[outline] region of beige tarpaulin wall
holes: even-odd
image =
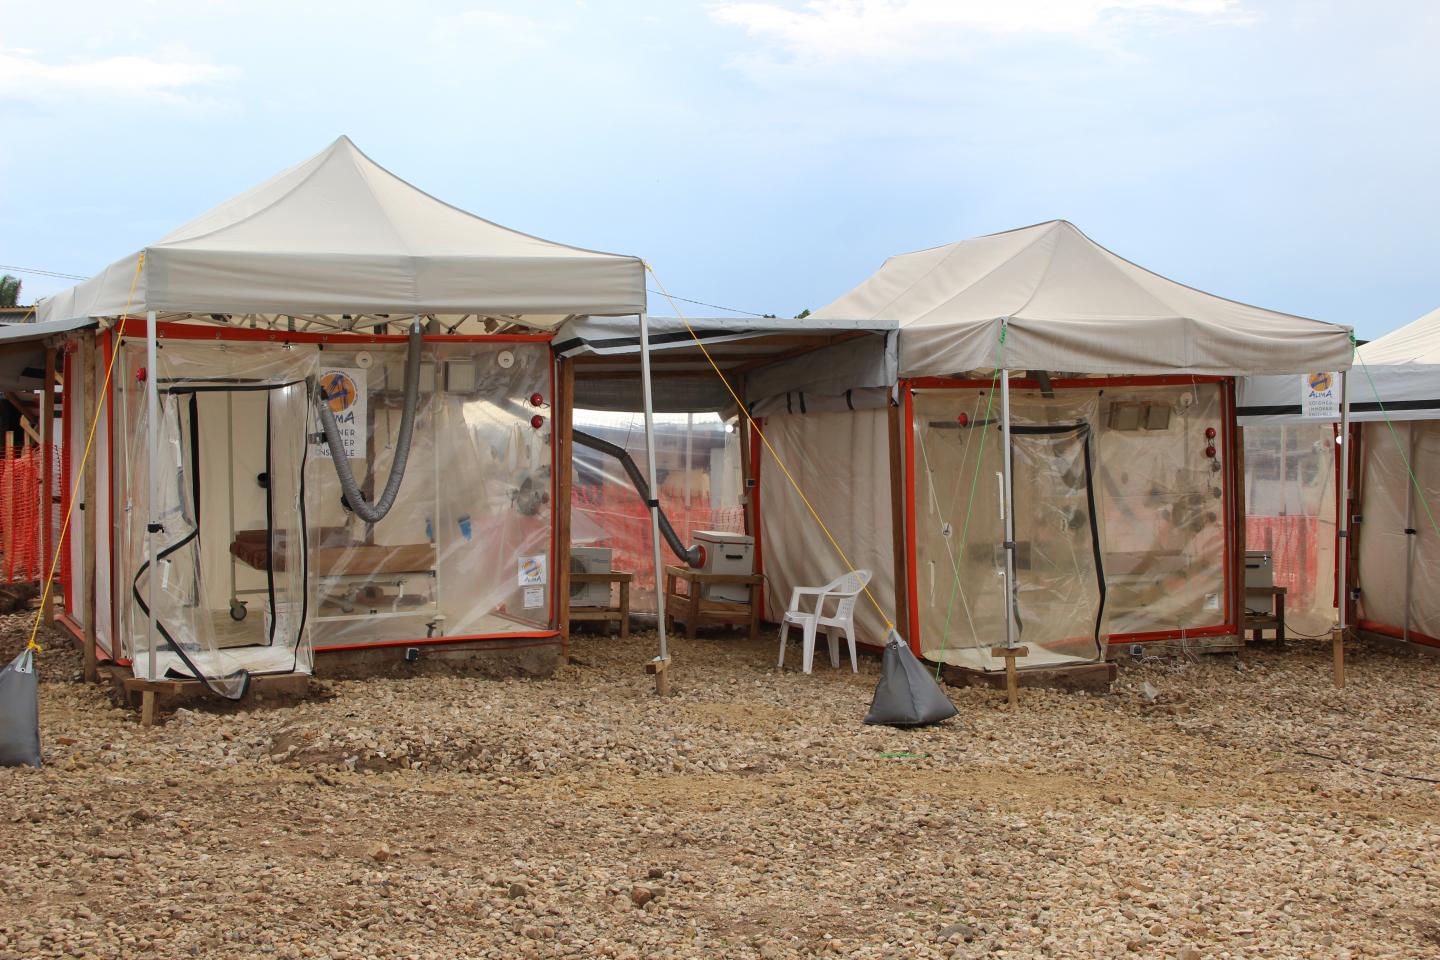
[[[1360,589],[1359,614],[1362,625],[1385,628],[1385,632],[1433,643],[1440,638],[1440,592],[1434,588],[1440,581],[1440,541],[1422,503],[1422,497],[1432,511],[1440,500],[1440,421],[1408,421],[1391,425],[1370,423],[1363,427],[1363,522],[1358,544],[1357,577]],[[1409,459],[1419,490],[1411,482],[1400,450]]]
[[[873,573],[868,589],[883,613],[863,595],[854,608],[859,641],[878,646],[886,640],[886,619],[894,619],[895,595],[889,464],[888,410],[767,416],[762,423],[763,431],[853,565]],[[760,463],[761,535],[768,619],[780,620],[794,587],[823,585],[847,572],[839,556],[767,449]]]

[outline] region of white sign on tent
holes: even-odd
[[[332,368],[321,371],[319,383],[336,421],[346,458],[353,460],[366,458],[367,412],[366,371],[358,368]],[[317,452],[320,457],[327,459],[331,458],[329,443],[321,441]]]
[[[1341,410],[1341,400],[1338,387],[1339,375],[1333,372],[1313,372],[1301,375],[1301,413],[1303,417],[1333,420],[1339,418]]]

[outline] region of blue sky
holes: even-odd
[[[1351,324],[1371,338],[1440,305],[1440,5],[1429,0],[888,0],[369,2],[0,0],[0,262],[86,275],[347,133],[376,160],[433,194],[512,227],[565,242],[645,256],[675,294],[747,310],[788,314],[825,304],[871,273],[887,255],[1062,216],[1116,252],[1185,283],[1265,306]],[[51,293],[67,282],[25,275],[27,294]]]

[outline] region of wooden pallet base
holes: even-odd
[[[113,697],[120,703],[140,708],[142,726],[153,726],[162,710],[171,710],[187,704],[231,704],[251,709],[260,706],[280,706],[294,703],[307,697],[311,688],[311,677],[301,674],[292,674],[252,677],[245,697],[238,701],[221,701],[198,680],[179,680],[169,679],[153,681],[135,677],[122,668],[110,667],[101,670],[102,679],[110,683]]]
[[[1053,668],[1021,669],[1016,672],[1016,682],[1019,688],[1045,688],[1066,691],[1107,692],[1119,672],[1115,663],[1103,662]],[[1006,675],[1002,672],[987,672],[943,664],[940,674],[946,683],[959,687],[983,687],[1002,690],[1006,688]]]

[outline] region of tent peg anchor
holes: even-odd
[[[645,670],[647,674],[653,674],[655,678],[656,695],[663,697],[670,695],[670,681],[669,674],[670,658],[658,656],[646,663]]]
[[[1028,646],[998,646],[991,649],[991,656],[1005,659],[1005,668],[1007,699],[1007,705],[1009,709],[1014,710],[1018,708],[1018,681],[1016,659],[1027,657],[1029,653]]]

